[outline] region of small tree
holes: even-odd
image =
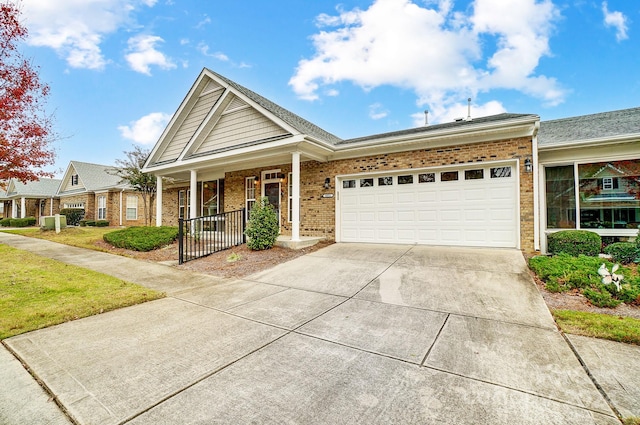
[[[16,178],[23,182],[32,181],[44,176],[51,177],[52,173],[46,172],[40,169],[45,166],[54,164],[55,154],[49,145],[54,140],[51,117],[46,115],[43,109],[44,101],[49,93],[49,87],[39,80],[38,69],[17,50],[17,45],[27,37],[27,30],[20,22],[20,10],[14,2],[7,0],[0,0],[0,179]]]
[[[279,233],[278,217],[272,205],[268,204],[268,197],[262,197],[253,207],[250,213],[250,217],[247,223],[247,227],[244,234],[248,237],[247,246],[253,250],[261,250],[273,248]]]
[[[122,181],[127,183],[137,191],[143,193],[143,205],[145,222],[145,226],[150,225],[152,218],[152,211],[150,207],[154,200],[157,189],[156,180],[155,176],[141,171],[150,151],[142,149],[140,146],[135,146],[133,151],[124,152],[127,157],[125,160],[117,159],[116,161],[115,174],[122,178]]]

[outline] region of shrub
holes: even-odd
[[[580,255],[593,256],[598,256],[601,249],[601,237],[596,233],[583,230],[562,230],[548,235],[548,248],[551,253],[556,254],[565,253],[576,257]]]
[[[25,218],[16,218],[10,219],[10,226],[13,227],[23,227],[34,226],[36,223],[36,218],[34,217],[29,217]]]
[[[86,226],[93,227],[95,227],[96,223],[94,220],[86,220]]]
[[[529,266],[545,284],[547,290],[551,292],[560,292],[575,289],[579,290],[592,304],[601,307],[614,307],[623,302],[630,304],[638,304],[640,295],[640,277],[637,273],[633,274],[633,268],[622,267],[616,272],[624,276],[620,293],[614,284],[603,284],[601,276],[596,272],[603,263],[610,271],[614,263],[598,258],[581,255],[577,257],[573,257],[567,254],[561,254],[552,257],[540,256],[529,259]]]
[[[99,220],[95,222],[95,226],[98,227],[108,227],[109,225],[109,221],[105,220]]]
[[[9,227],[11,226],[10,221],[11,223],[11,219],[9,218],[4,218],[0,220],[0,226],[5,227]]]
[[[248,239],[247,246],[252,250],[262,250],[272,248],[275,243],[279,233],[278,218],[274,209],[268,202],[268,198],[264,197],[259,201],[252,208],[245,232]]]
[[[86,227],[87,225],[87,220],[84,219],[79,221],[79,226],[82,227]]]
[[[67,208],[60,211],[60,215],[66,215],[67,224],[73,226],[77,226],[84,217],[85,213],[84,209],[71,209]]]
[[[144,252],[153,250],[172,243],[178,236],[178,227],[161,226],[163,227],[131,227],[107,233],[103,236],[104,241],[114,246]]]
[[[604,252],[607,254],[611,255],[613,261],[618,262],[624,264],[628,264],[634,262],[640,262],[640,244],[633,243],[627,242],[617,242],[612,244],[605,247]]]

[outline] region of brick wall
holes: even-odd
[[[532,156],[532,143],[530,137],[428,149],[423,149],[405,152],[366,156],[357,158],[322,163],[314,161],[303,162],[301,166],[301,236],[321,236],[331,240],[335,240],[335,198],[322,198],[323,194],[330,193],[335,194],[335,176],[349,174],[374,173],[407,169],[414,169],[478,163],[489,161],[520,159],[519,179],[520,183],[520,225],[521,249],[529,254],[534,251],[533,174],[524,172],[524,158]],[[286,176],[281,183],[281,228],[284,235],[291,235],[291,229],[288,221],[288,174],[291,170],[291,164],[282,164],[278,166],[255,168],[225,173],[224,211],[238,210],[245,207],[245,178],[251,176],[260,176],[262,171],[277,169]],[[177,225],[178,215],[178,191],[188,189],[188,185],[165,189],[163,196],[163,225]],[[331,188],[327,190],[323,186],[327,176],[331,182]],[[256,189],[259,196],[261,186],[257,185]]]

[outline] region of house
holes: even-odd
[[[24,183],[16,179],[10,179],[6,185],[6,189],[0,197],[0,216],[6,218],[17,218],[34,217],[37,219],[42,216],[52,215],[59,212],[59,199],[57,192],[60,183],[59,179],[41,178],[37,180]]]
[[[117,225],[122,226],[145,225],[142,193],[134,190],[117,175],[114,167],[71,160],[60,182],[57,193],[60,199],[60,209],[84,209],[84,218],[90,220],[107,220],[112,226]]]
[[[584,229],[593,231],[611,240],[623,240],[635,237],[640,226],[640,108],[628,109],[541,122],[538,137],[538,157],[540,197],[539,214],[543,247],[548,233],[562,229]]]
[[[302,236],[318,236],[343,242],[412,243],[448,245],[511,247],[533,252],[538,242],[534,221],[534,184],[536,169],[532,164],[540,118],[533,114],[503,114],[347,140],[337,137],[244,87],[208,69],[204,68],[148,157],[144,170],[157,176],[158,187],[156,224],[176,225],[178,217],[194,217],[215,212],[248,209],[261,197],[267,197],[278,212],[281,233],[296,241]]]
[[[544,122],[535,114],[501,114],[478,118],[467,117],[453,122],[343,140],[242,86],[206,68],[199,75],[150,154],[143,170],[157,175],[156,225],[176,225],[178,218],[192,218],[251,207],[260,197],[267,197],[278,213],[281,233],[296,241],[305,236],[318,236],[341,242],[397,243],[516,248],[528,253],[545,250],[547,233],[567,228],[587,228],[609,238],[628,238],[636,235],[640,209],[638,189],[640,164],[640,108]]]

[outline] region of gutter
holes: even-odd
[[[539,145],[539,151],[549,151],[584,147],[585,146],[591,146],[596,144],[601,145],[620,143],[640,142],[640,133],[631,134],[622,136],[613,136],[602,138],[598,138],[583,140],[575,140],[559,144],[547,145]]]

